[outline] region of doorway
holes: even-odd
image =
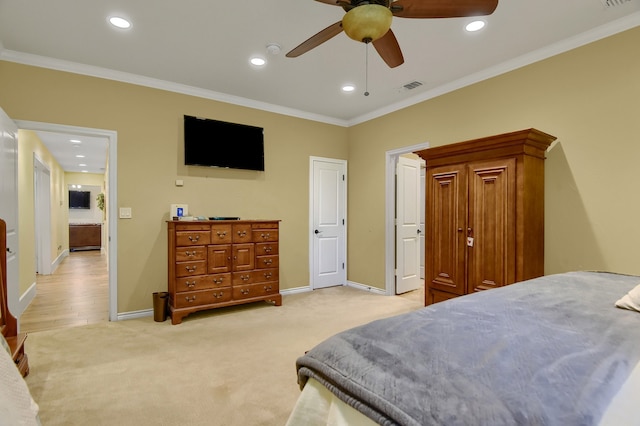
[[[396,200],[397,196],[396,189],[396,169],[400,156],[429,148],[429,142],[422,143],[392,150],[385,153],[385,162],[386,166],[385,175],[385,295],[395,295],[396,279],[395,273],[396,267]],[[420,255],[424,258],[424,254]]]
[[[105,201],[106,206],[105,215],[105,239],[104,243],[106,250],[107,264],[109,321],[118,321],[117,300],[117,221],[117,167],[117,132],[109,130],[89,128],[38,122],[14,120],[19,129],[70,134],[76,134],[82,136],[106,138],[108,146],[107,152],[108,170],[105,174]]]

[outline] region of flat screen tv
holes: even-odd
[[[90,209],[90,205],[91,191],[85,191],[69,190],[69,209]]]
[[[263,129],[264,128],[184,115],[184,139],[185,165],[215,167],[264,171],[264,142]]]

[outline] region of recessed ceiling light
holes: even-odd
[[[86,156],[79,154],[74,156],[77,158],[83,158]]]
[[[78,164],[79,167],[86,167],[87,165],[83,163]]]
[[[350,84],[347,84],[342,87],[342,91],[347,93],[355,91],[355,86]]]
[[[465,26],[466,31],[470,32],[474,32],[479,30],[483,28],[486,24],[483,20],[479,20],[471,22]]]
[[[79,144],[82,142],[79,140],[75,139],[71,139],[70,142],[74,144]]]
[[[88,173],[88,171],[87,170],[83,170],[80,172],[84,173]]]
[[[129,29],[131,26],[131,22],[124,18],[116,16],[111,16],[113,17],[109,17],[109,22],[114,26],[121,29]]]
[[[266,60],[264,58],[258,57],[254,57],[250,59],[250,63],[255,66],[263,66],[266,64]]]

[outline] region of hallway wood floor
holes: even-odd
[[[37,287],[37,295],[20,318],[20,331],[25,333],[77,326],[108,321],[108,274],[106,256],[98,250],[72,252],[61,263],[54,273],[50,275],[37,275],[36,281]]]

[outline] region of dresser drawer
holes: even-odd
[[[206,260],[206,246],[194,246],[192,247],[180,247],[176,248],[175,253],[175,260],[178,262],[192,261],[199,260]]]
[[[255,244],[256,256],[270,255],[274,255],[279,254],[279,248],[277,242],[269,242],[265,243],[259,243]]]
[[[278,229],[267,229],[255,230],[255,228],[252,232],[253,242],[273,242],[278,241]]]
[[[206,261],[202,260],[201,261],[181,262],[176,262],[175,273],[176,277],[182,277],[199,275],[203,275],[207,273],[206,268],[207,266]]]
[[[270,282],[268,283],[254,284],[238,286],[233,286],[233,299],[236,300],[242,299],[246,299],[274,294],[279,293],[279,287],[278,282]]]
[[[224,302],[231,300],[232,290],[228,287],[215,289],[195,291],[176,293],[175,297],[173,301],[176,308],[186,308],[196,306],[212,304]]]
[[[176,246],[187,246],[206,245],[210,243],[210,231],[194,230],[195,231],[190,230],[188,231],[180,231],[176,232]]]
[[[278,229],[279,225],[277,222],[257,222],[251,224],[252,229],[256,230],[257,229]]]
[[[240,285],[256,283],[279,281],[279,269],[275,268],[271,269],[265,269],[243,272],[234,272],[232,275],[232,282],[233,286]]]
[[[228,244],[232,242],[232,228],[231,224],[215,224],[211,226],[211,244]]]
[[[270,255],[268,256],[256,256],[256,262],[255,266],[257,269],[268,268],[279,268],[279,255]]]
[[[252,242],[252,231],[251,224],[247,223],[240,224],[234,224],[232,228],[233,238],[233,243],[247,243]]]
[[[231,273],[225,274],[202,275],[191,277],[178,278],[176,281],[176,291],[179,292],[199,290],[210,289],[221,287],[229,287],[231,284]]]

